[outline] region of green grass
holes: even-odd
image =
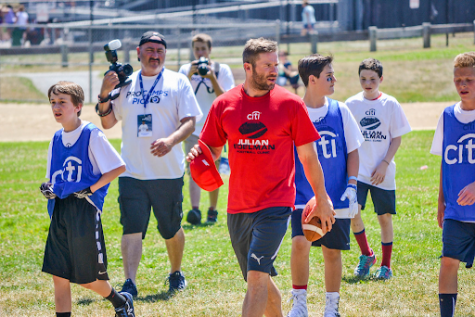
[[[352,250],[343,253],[343,275],[340,310],[343,316],[438,316],[438,303],[437,290],[441,232],[436,221],[438,178],[440,158],[428,153],[434,131],[417,131],[403,137],[402,145],[396,157],[397,167],[397,214],[394,218],[395,239],[392,265],[395,277],[387,282],[354,279],[352,274],[358,255],[358,247],[352,236]],[[37,188],[44,179],[48,142],[20,142],[16,143],[0,143],[0,296],[0,316],[54,316],[53,284],[50,276],[41,272],[44,246],[49,224],[45,200]],[[186,242],[183,266],[189,285],[185,291],[169,299],[164,294],[167,288],[164,283],[169,267],[165,245],[156,230],[156,220],[152,217],[144,244],[144,251],[138,274],[139,298],[135,301],[137,316],[239,316],[246,289],[227,232],[225,213],[228,181],[226,177],[222,188],[218,208],[220,212],[218,224],[213,226],[190,226],[184,223]],[[103,222],[109,261],[109,273],[112,285],[118,288],[124,282],[120,250],[121,230],[117,200],[117,182],[113,181],[107,197],[103,215]],[[323,261],[320,249],[312,248],[308,304],[312,316],[321,316],[324,305]],[[75,285],[72,289],[74,316],[112,316],[111,304],[92,292]],[[280,275],[274,279],[283,293],[283,305],[285,314],[290,308],[288,292],[291,288],[290,267],[290,229],[275,263]],[[472,271],[461,268],[459,272],[459,298],[457,304],[457,316],[475,316],[475,308],[472,304],[475,291]],[[370,244],[380,258],[379,224],[369,203],[363,215]],[[190,210],[186,176],[184,211]],[[201,210],[207,210],[208,196],[205,192],[202,196]],[[120,147],[120,140],[112,140],[113,146]],[[427,165],[428,169],[420,170],[422,165]]]

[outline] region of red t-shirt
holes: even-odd
[[[228,200],[228,213],[250,213],[271,207],[293,207],[296,193],[294,182],[295,169],[293,145],[298,146],[317,141],[320,137],[309,117],[304,102],[297,96],[278,86],[262,97],[251,97],[247,95],[241,84],[216,99],[213,104],[203,128],[200,138],[203,142],[212,147],[222,147],[228,139],[229,147],[229,162],[231,171]]]

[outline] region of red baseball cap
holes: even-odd
[[[212,154],[209,148],[205,143],[200,140],[198,140],[202,153],[197,157],[190,162],[190,170],[192,178],[196,183],[199,187],[207,191],[213,191],[220,187],[220,186],[224,184],[222,179],[217,169],[213,159]]]

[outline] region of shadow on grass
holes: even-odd
[[[79,299],[77,302],[78,305],[82,305],[86,306],[91,304],[97,300],[94,300],[90,298],[82,298],[84,299]]]
[[[138,297],[133,301],[139,302],[150,303],[154,303],[158,301],[167,301],[173,297],[174,295],[164,291],[161,292],[156,294],[150,295],[148,295],[144,297]]]
[[[349,284],[363,284],[371,282],[386,282],[386,280],[382,279],[378,279],[373,277],[367,278],[362,278],[355,276],[343,276],[342,278],[342,282],[345,282]]]
[[[186,224],[182,224],[183,229],[186,230],[193,230],[205,227],[210,227],[216,225],[216,223],[210,222],[205,222],[197,225]]]

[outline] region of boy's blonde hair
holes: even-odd
[[[71,96],[71,100],[73,104],[77,107],[84,102],[84,92],[80,85],[73,82],[65,81],[59,81],[59,82],[51,86],[48,91],[48,97],[51,102],[51,94],[65,94]],[[80,116],[81,112],[80,110],[77,115]]]
[[[465,67],[475,67],[475,52],[471,51],[473,52],[468,52],[457,55],[454,60],[454,67],[460,68]]]
[[[192,39],[192,46],[194,46],[194,43],[197,42],[201,42],[207,44],[208,48],[211,49],[212,45],[212,39],[210,35],[203,33],[202,33],[195,35]]]
[[[278,49],[277,42],[261,37],[262,38],[248,40],[245,45],[244,50],[242,55],[243,59],[243,63],[250,63],[254,68],[258,55],[261,53],[268,53],[277,52]]]

